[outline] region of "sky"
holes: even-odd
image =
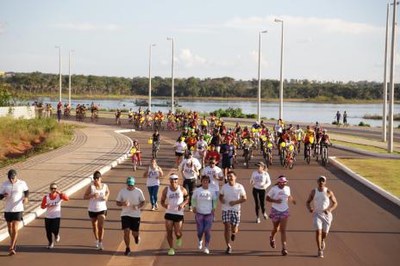
[[[275,23],[273,19],[278,18],[284,20],[284,48],[283,75],[285,79],[304,79],[320,81],[383,81],[386,16],[387,1],[377,0],[148,0],[35,0],[0,0],[0,71],[59,73],[59,49],[55,46],[61,46],[62,64],[62,73],[68,76],[70,64],[72,74],[132,77],[149,77],[149,62],[151,58],[151,76],[171,77],[172,43],[167,37],[174,38],[174,77],[179,78],[195,77],[204,78],[231,77],[236,79],[249,80],[258,78],[258,54],[261,50],[261,79],[280,79],[281,23]],[[395,81],[400,81],[399,51],[397,43]],[[263,44],[259,50],[259,36]],[[69,65],[70,50],[72,59]]]

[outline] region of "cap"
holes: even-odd
[[[178,175],[174,174],[172,174],[169,176],[169,180],[170,179],[174,180],[179,178]]]
[[[264,162],[261,161],[255,164],[256,166],[260,166],[265,167],[265,166]]]
[[[7,176],[8,174],[8,179],[10,179],[14,178],[17,174],[16,170],[15,169],[11,169],[9,170]]]
[[[279,183],[287,183],[288,181],[286,177],[282,175],[280,176],[279,177],[277,180]]]
[[[325,181],[328,179],[324,176],[319,176],[318,179],[318,181],[322,179]]]
[[[128,177],[126,182],[128,183],[126,184],[132,186],[135,185],[135,178],[131,176],[129,177]]]

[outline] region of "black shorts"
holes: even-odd
[[[22,221],[23,219],[23,212],[4,212],[4,217],[6,221],[7,222],[18,221]]]
[[[222,161],[222,165],[221,165],[223,169],[226,168],[232,168],[232,159],[230,158],[223,158]]]
[[[102,215],[107,216],[107,210],[103,210],[105,211],[95,212],[88,211],[88,213],[90,218],[97,218],[97,216]]]
[[[181,157],[185,154],[183,153],[175,152],[175,156],[180,157]]]
[[[121,221],[122,229],[128,229],[128,227],[131,231],[138,232],[140,227],[140,218],[138,217],[125,216],[121,216]]]
[[[166,213],[164,217],[166,221],[167,220],[170,220],[174,222],[179,222],[184,221],[184,217],[183,215],[179,215],[175,214]]]

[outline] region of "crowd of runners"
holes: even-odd
[[[280,119],[272,128],[268,128],[264,122],[256,122],[250,126],[241,126],[238,121],[234,127],[228,127],[223,120],[212,114],[209,118],[199,116],[196,112],[188,112],[182,116],[174,115],[175,122],[180,121],[180,125],[175,124],[170,130],[179,130],[174,149],[170,154],[175,153],[177,172],[168,176],[169,184],[161,191],[161,199],[158,201],[158,192],[161,185],[160,179],[165,175],[157,162],[157,152],[160,148],[162,126],[156,127],[148,142],[153,145],[151,162],[144,172],[152,211],[159,210],[159,203],[165,210],[165,226],[169,248],[167,253],[172,256],[182,245],[183,227],[185,210],[195,213],[198,249],[207,254],[211,253],[210,248],[212,226],[216,216],[216,206],[221,203],[221,215],[224,226],[224,236],[226,244],[226,254],[231,254],[234,242],[238,233],[241,215],[241,204],[247,201],[247,194],[243,185],[236,181],[237,175],[234,169],[238,162],[238,151],[242,150],[245,165],[248,169],[250,164],[246,157],[252,159],[254,150],[259,150],[265,160],[256,163],[257,168],[248,178],[252,188],[252,193],[255,205],[255,222],[260,223],[260,217],[266,220],[270,219],[273,225],[269,238],[271,248],[276,248],[275,238],[278,231],[281,236],[281,252],[283,256],[288,254],[286,239],[286,227],[289,216],[289,203],[296,204],[285,176],[279,176],[273,183],[267,169],[272,163],[272,159],[265,154],[269,151],[272,158],[272,149],[277,149],[280,158],[290,158],[294,161],[301,150],[300,143],[304,143],[304,155],[306,160],[307,150],[312,149],[315,155],[319,153],[319,145],[330,145],[328,133],[318,123],[303,130],[299,126],[285,125]],[[126,179],[126,186],[122,188],[115,199],[117,206],[121,207],[121,226],[126,247],[124,254],[131,254],[130,237],[131,233],[136,244],[140,243],[140,231],[141,213],[146,201],[143,191],[137,186],[135,178],[131,176]],[[337,206],[337,202],[332,191],[326,188],[326,176],[318,176],[317,181],[317,188],[312,190],[307,201],[307,209],[313,213],[313,223],[316,231],[317,255],[322,258],[326,243],[326,238],[332,222],[332,212]],[[5,215],[11,240],[9,255],[15,254],[19,223],[22,219],[23,207],[29,196],[28,184],[17,178],[16,170],[9,170],[6,180],[0,188],[0,199],[5,199]],[[93,175],[93,182],[85,191],[83,198],[89,201],[88,214],[92,225],[96,249],[103,250],[104,227],[110,195],[108,185],[103,183],[100,172],[96,171]],[[52,183],[48,194],[43,197],[41,207],[46,210],[45,226],[48,243],[47,248],[52,249],[60,239],[61,202],[69,200],[67,196],[59,191],[56,183]],[[142,166],[141,150],[138,141],[134,139],[131,151],[132,161]],[[266,201],[272,205],[268,214],[266,207]],[[159,121],[164,121],[159,112]]]

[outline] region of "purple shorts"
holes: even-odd
[[[289,211],[288,209],[282,212],[277,210],[273,208],[271,208],[271,211],[269,216],[273,222],[278,222],[289,217]]]

